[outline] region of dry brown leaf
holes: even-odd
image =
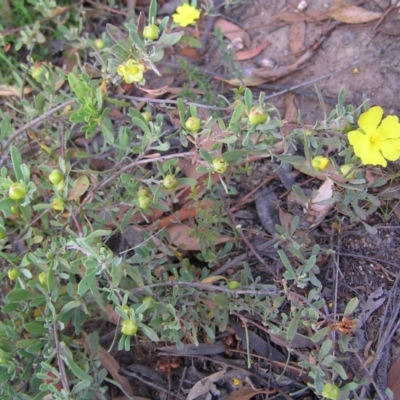
[[[370,22],[378,19],[382,17],[382,13],[368,11],[360,7],[344,3],[340,0],[339,1],[335,1],[327,13],[330,17],[340,22],[350,24],[360,24]]]
[[[139,86],[137,87],[141,90],[153,96],[159,96],[164,94],[169,91],[168,90],[169,86],[167,85],[160,88],[152,89],[146,88]]]
[[[250,75],[251,76],[240,78],[242,79],[235,78],[228,80],[217,77],[214,78],[217,80],[221,80],[227,83],[232,86],[238,87],[242,86],[246,87],[257,86],[267,82],[271,79],[267,78],[263,78],[258,76]]]
[[[229,39],[236,50],[240,50],[245,47],[250,47],[250,38],[248,34],[242,29],[238,26],[222,18],[218,18],[215,23],[214,29],[218,29]]]
[[[115,325],[119,325],[118,324],[120,317],[116,312],[114,309],[114,307],[110,305],[106,305],[106,313],[108,322],[109,322]]]
[[[284,227],[287,227],[291,225],[293,221],[294,217],[293,215],[289,213],[284,211],[281,207],[277,206],[279,207],[279,215],[280,225]]]
[[[8,97],[11,96],[21,96],[21,90],[14,87],[10,85],[0,85],[0,96]],[[23,92],[24,90],[24,95],[30,94],[33,90],[32,88],[28,87],[24,87]]]
[[[179,48],[178,54],[179,56],[192,58],[194,59],[201,60],[202,58],[202,56],[199,50],[200,49],[198,49],[191,47],[185,47],[180,49]]]
[[[285,115],[284,119],[289,122],[293,122],[297,121],[298,117],[298,111],[294,103],[294,101],[295,95],[291,93],[286,93],[285,96],[285,106],[286,110],[285,111]]]
[[[304,22],[313,22],[325,20],[329,18],[329,17],[326,13],[320,12],[317,12],[313,13],[282,13],[275,16],[275,19],[278,19],[282,21],[290,23],[306,21]]]
[[[201,281],[201,283],[206,284],[212,284],[217,281],[220,280],[226,280],[225,276],[217,275],[215,276],[209,276],[205,278]]]
[[[176,246],[182,246],[186,250],[198,251],[201,249],[200,244],[200,240],[196,237],[190,235],[192,229],[186,225],[180,224],[176,224],[170,226],[166,228],[168,230],[172,243]],[[219,235],[216,240],[216,244],[225,243],[232,240],[232,238],[227,236]]]
[[[128,379],[125,377],[119,374],[120,366],[117,361],[113,358],[111,354],[109,353],[103,348],[99,346],[96,352],[102,364],[110,374],[115,381],[119,383],[124,392],[129,395],[131,400],[144,400],[140,397],[133,396],[133,391]]]
[[[266,391],[261,390],[256,390],[251,387],[244,387],[239,390],[231,393],[229,396],[224,398],[224,400],[248,400],[252,398],[256,395],[258,394],[267,393]]]
[[[267,40],[256,47],[248,50],[244,50],[236,52],[235,55],[235,60],[242,61],[251,59],[258,55],[270,44]]]
[[[333,194],[333,189],[334,185],[333,181],[329,178],[327,177],[325,181],[318,190],[318,194],[313,198],[311,202],[308,203],[308,209],[319,213],[323,213],[326,209],[331,207],[331,205],[328,205],[318,204],[326,200],[328,200],[332,198]]]
[[[304,50],[306,33],[306,23],[303,21],[299,22],[295,22],[290,25],[289,36],[289,48],[292,54],[296,54],[299,53]]]
[[[103,348],[99,345],[96,351],[96,353],[100,359],[101,363],[106,369],[115,381],[118,382],[126,394],[134,397],[129,397],[133,400],[139,400],[142,398],[135,397],[132,389],[127,378],[119,374],[120,366],[110,353],[109,353]],[[85,342],[86,348],[89,349],[87,342],[88,335],[83,331],[83,335]]]

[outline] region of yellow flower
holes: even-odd
[[[139,82],[143,80],[143,72],[145,68],[142,64],[136,63],[134,60],[130,59],[125,63],[120,65],[117,70],[118,74],[124,78],[125,82],[129,84],[135,82]]]
[[[328,167],[329,163],[329,159],[327,157],[319,156],[315,156],[311,161],[312,166],[315,171],[320,171],[324,170]]]
[[[197,19],[199,19],[200,15],[200,10],[198,10],[194,7],[190,6],[190,5],[185,3],[180,6],[177,7],[176,12],[176,13],[172,15],[173,21],[177,24],[183,27],[185,27],[189,25],[194,24]]]
[[[353,146],[355,154],[359,157],[364,165],[366,164],[387,166],[387,160],[394,161],[400,157],[400,124],[397,116],[390,115],[382,120],[383,110],[380,106],[376,106],[369,109],[368,111],[361,114],[358,120],[359,129],[348,133],[349,142]]]

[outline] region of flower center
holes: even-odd
[[[126,68],[126,72],[129,74],[133,74],[131,75],[137,74],[139,70],[138,67],[134,66],[129,66],[131,67]]]
[[[373,144],[377,143],[381,141],[381,137],[379,133],[375,133],[370,136],[370,142]]]

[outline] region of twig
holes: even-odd
[[[228,288],[213,285],[209,284],[205,284],[198,282],[169,281],[165,282],[148,285],[146,287],[133,289],[130,293],[132,294],[142,292],[149,288],[182,286],[180,287],[191,287],[199,289],[205,291],[217,292],[221,292],[239,295],[245,294],[256,295],[270,295],[276,293],[278,289],[262,290],[245,289],[241,290],[232,290]]]
[[[222,266],[216,270],[211,273],[210,275],[220,275],[226,271],[226,270],[239,267],[243,261],[245,261],[248,256],[248,254],[244,253],[227,262]],[[267,241],[256,247],[257,251],[262,251],[272,246],[277,243],[277,239],[272,239],[268,241]]]
[[[242,238],[246,244],[255,256],[277,281],[279,279],[277,273],[272,269],[270,265],[268,265],[258,252],[246,237],[242,231],[243,230],[239,230],[239,232]],[[224,204],[228,215],[232,222],[234,226],[238,226],[235,218],[232,212],[231,211],[226,199],[225,194],[220,190],[219,189],[218,193]]]
[[[108,11],[108,12],[120,15],[127,17],[129,16],[129,13],[124,12],[102,4],[99,4],[99,3],[92,0],[84,0],[88,3],[93,5],[94,7]]]
[[[3,153],[4,153],[0,160],[0,168],[4,165],[6,160],[8,156],[6,152],[11,143],[28,129],[33,127],[53,114],[63,108],[75,102],[75,99],[71,99],[51,109],[45,113],[31,121],[27,123],[13,133],[8,139],[5,143],[2,148]]]
[[[179,103],[178,102],[177,100],[161,99],[156,99],[145,97],[134,96],[122,95],[118,95],[114,97],[116,98],[125,99],[129,100],[142,101],[149,103],[175,104]],[[220,111],[226,111],[231,110],[232,112],[232,108],[228,107],[220,107],[190,102],[183,100],[184,104],[187,105],[193,105],[200,108],[215,110]]]
[[[67,377],[65,369],[64,362],[62,359],[61,354],[60,344],[58,338],[57,326],[57,322],[55,321],[54,320],[53,329],[53,333],[54,337],[57,360],[58,367],[60,371],[62,385],[64,390],[68,395],[70,392]]]

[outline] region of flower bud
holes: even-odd
[[[228,284],[228,288],[232,290],[236,290],[235,289],[239,288],[240,285],[239,282],[235,281],[230,281]]]
[[[19,272],[17,268],[11,268],[12,269],[8,270],[8,273],[7,274],[9,279],[13,281],[16,280],[19,275]]]
[[[163,181],[163,185],[164,185],[166,189],[174,189],[178,186],[178,182],[174,174],[169,174],[167,175],[166,175]]]
[[[151,121],[152,117],[152,116],[151,112],[147,111],[145,111],[141,113],[142,116],[147,123]]]
[[[130,320],[125,320],[124,322],[123,320],[121,331],[122,333],[128,336],[133,336],[137,334],[138,328],[137,324],[134,321]]]
[[[43,271],[38,275],[38,279],[41,285],[46,288],[48,287],[48,283],[49,273],[48,271]]]
[[[353,167],[354,166],[350,164],[346,164],[340,167],[340,172],[341,170],[342,175],[346,177],[346,179],[350,180],[354,178],[355,176],[355,171],[352,171],[349,175],[348,173]]]
[[[323,388],[322,392],[322,396],[323,396],[328,399],[335,400],[336,400],[339,398],[340,394],[340,390],[338,386],[334,384],[328,383],[326,383]]]
[[[11,205],[10,209],[12,214],[15,215],[19,215],[20,211],[19,212],[19,207],[17,205],[13,204],[14,205]]]
[[[64,180],[63,174],[59,170],[55,170],[51,172],[49,176],[49,180],[53,185],[57,185]]]
[[[152,203],[152,199],[146,195],[143,195],[138,197],[138,204],[140,209],[145,210],[149,209]]]
[[[151,296],[145,296],[143,300],[142,301],[143,304],[147,304],[147,308],[150,309],[154,308],[153,307],[154,298]]]
[[[315,171],[320,171],[324,170],[328,167],[329,163],[329,159],[325,157],[321,156],[315,156],[311,161],[312,166]]]
[[[26,186],[21,183],[17,182],[12,184],[9,190],[9,197],[13,200],[19,200],[25,197],[27,190]]]
[[[64,202],[61,198],[57,198],[52,201],[52,206],[53,210],[62,212],[64,209]]]
[[[157,40],[159,36],[159,30],[158,26],[154,25],[149,25],[145,27],[143,31],[143,36],[145,39],[152,40]]]
[[[124,312],[128,315],[129,315],[129,311],[130,307],[127,305],[122,305],[121,307]]]
[[[93,43],[96,49],[101,50],[105,47],[105,42],[100,38],[96,38],[98,39],[95,39]]]
[[[44,74],[44,70],[41,66],[37,65],[33,65],[30,72],[32,77],[37,81],[40,82],[41,79],[43,74]]]
[[[199,130],[201,126],[201,122],[199,118],[195,117],[189,117],[185,123],[186,128],[189,132],[193,133],[197,133]]]
[[[224,173],[226,171],[228,164],[227,162],[220,157],[219,158],[215,158],[212,163],[215,172],[216,172],[220,174]]]
[[[252,107],[250,111],[248,116],[249,120],[249,124],[253,126],[257,125],[262,124],[267,121],[267,114],[262,108],[258,107]]]

